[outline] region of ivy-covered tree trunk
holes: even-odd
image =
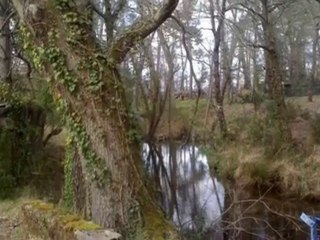
[[[116,229],[133,239],[178,239],[176,231],[165,219],[162,212],[155,202],[144,172],[140,153],[141,147],[136,134],[135,125],[131,119],[122,81],[116,65],[122,62],[127,53],[136,43],[150,34],[169,17],[177,5],[178,0],[168,0],[159,11],[143,21],[138,22],[122,34],[115,36],[107,51],[103,52],[96,42],[92,33],[91,19],[92,19],[90,7],[75,1],[56,0],[38,1],[24,8],[23,0],[12,0],[23,23],[20,28],[20,34],[23,47],[39,72],[48,75],[48,79],[51,83],[51,88],[60,108],[63,112],[72,137],[71,141],[76,144],[81,163],[85,176],[87,206],[93,220],[104,226]]]

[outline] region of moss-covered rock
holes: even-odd
[[[90,221],[87,221],[76,215],[64,212],[63,210],[56,208],[53,204],[47,203],[40,201],[33,201],[23,205],[22,209],[24,221],[25,224],[32,234],[37,235],[45,239],[74,240],[89,240],[91,239],[104,240],[121,239],[121,235],[112,231],[102,229],[100,226]]]

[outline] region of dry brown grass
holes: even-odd
[[[314,147],[314,151],[309,156],[290,154],[285,154],[276,159],[270,159],[266,158],[263,147],[240,147],[230,146],[230,147],[219,153],[220,159],[215,163],[219,173],[223,178],[230,179],[240,188],[251,188],[257,186],[268,188],[272,187],[277,190],[277,192],[284,196],[310,200],[320,200],[320,179],[319,175],[320,171],[320,146]]]
[[[311,112],[315,112],[320,113],[320,96],[314,96],[313,98],[313,102],[309,102],[307,97],[296,97],[288,98],[288,102],[289,101],[295,104],[299,105],[304,109],[306,109],[310,111]]]
[[[0,235],[1,239],[12,240],[44,240],[40,238],[33,235],[26,229],[22,219],[22,215],[21,209],[24,204],[32,199],[32,194],[29,189],[25,188],[22,192],[20,197],[13,199],[4,200],[0,201]]]

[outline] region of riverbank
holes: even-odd
[[[199,102],[198,110],[193,127],[193,136],[196,141],[203,145],[203,150],[209,157],[209,162],[212,170],[216,172],[221,178],[245,188],[259,187],[269,189],[285,197],[289,197],[308,200],[320,200],[320,119],[318,115],[320,111],[320,97],[315,97],[312,103],[307,102],[307,97],[287,99],[288,105],[288,115],[292,136],[292,142],[288,143],[283,141],[274,127],[274,123],[272,119],[272,105],[266,103],[262,105],[259,111],[255,112],[252,104],[240,104],[226,105],[225,111],[228,124],[229,136],[228,140],[222,140],[219,136],[218,129],[214,130],[216,126],[215,114],[211,110],[207,112],[205,99]],[[171,121],[171,136],[175,139],[183,140],[187,135],[194,109],[195,104],[194,100],[176,101],[175,114]],[[164,115],[156,136],[160,141],[169,137],[167,116]]]

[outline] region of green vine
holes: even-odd
[[[57,106],[57,110],[64,116],[64,120],[70,132],[71,138],[73,143],[76,144],[77,148],[80,149],[85,159],[85,166],[88,171],[87,172],[91,181],[96,183],[98,187],[103,187],[107,183],[111,182],[111,174],[105,166],[103,159],[99,158],[96,153],[92,150],[89,136],[86,132],[85,128],[81,125],[79,116],[78,118],[75,113],[68,114],[69,107],[66,101],[60,96],[56,97],[55,102]]]
[[[67,124],[74,139],[76,143],[78,148],[81,149],[81,153],[82,153],[86,161],[86,169],[88,170],[89,176],[93,182],[97,183],[97,187],[102,187],[107,183],[111,181],[111,175],[109,171],[105,166],[104,160],[98,157],[96,153],[91,149],[90,139],[84,128],[80,123],[80,119],[76,119],[75,115],[68,118]]]
[[[29,59],[32,59],[32,62],[35,69],[39,71],[43,69],[43,60],[45,56],[44,54],[44,50],[43,46],[37,47],[33,46],[32,41],[32,35],[28,28],[23,24],[20,24],[19,29],[19,35],[22,48],[27,55]]]
[[[45,47],[42,45],[38,47],[35,47],[32,42],[32,37],[31,33],[25,25],[21,24],[20,29],[20,38],[24,52],[26,52],[28,57],[32,62],[35,69],[39,71],[43,70],[44,66],[47,62],[51,64],[54,73],[53,75],[55,81],[64,85],[65,85],[68,90],[72,93],[76,92],[77,79],[74,73],[67,68],[67,60],[66,56],[59,48],[54,45],[57,35],[54,31],[49,32],[48,35],[50,39],[49,47]]]
[[[33,43],[32,34],[26,26],[22,24],[20,28],[20,37],[23,48],[29,58],[38,71],[43,71],[48,65],[53,72],[53,77],[49,79],[54,81],[51,84],[52,89],[57,89],[57,83],[64,85],[70,93],[77,93],[78,79],[74,71],[68,69],[67,55],[56,45],[59,40],[58,32],[53,27],[48,33],[48,41],[47,46],[42,45],[35,47]],[[87,172],[92,181],[101,187],[106,183],[111,180],[111,175],[105,165],[104,161],[92,150],[91,141],[85,129],[81,124],[81,119],[71,112],[66,100],[62,98],[58,93],[53,94],[57,110],[64,116],[64,120],[69,129],[74,142],[81,151],[86,161],[86,166]],[[61,12],[63,16],[62,18],[68,28],[66,35],[67,41],[71,47],[82,42],[85,38],[86,27],[90,25],[86,18],[78,17],[80,16],[71,5],[70,1],[64,0],[55,0],[56,6]],[[103,85],[102,80],[103,76],[102,65],[106,62],[106,58],[100,55],[98,57],[93,52],[93,56],[81,61],[76,64],[76,70],[83,72],[87,72],[89,81],[85,84],[90,92],[95,92],[101,89]],[[72,170],[66,170],[66,175]]]
[[[48,61],[50,62],[53,69],[54,75],[54,77],[53,75],[55,81],[65,85],[67,88],[71,93],[75,92],[77,85],[77,79],[74,73],[67,68],[67,62],[65,54],[58,48],[56,47],[47,48],[44,52],[47,57]]]
[[[88,39],[88,35],[92,30],[91,20],[92,18],[90,14],[91,10],[87,5],[85,10],[84,8],[84,13],[79,14],[76,8],[72,2],[63,0],[56,0],[55,4],[58,10],[61,12],[63,21],[68,28],[66,40],[70,47],[76,48],[77,52],[82,48],[83,48],[82,43]],[[90,57],[87,56],[87,49],[83,49],[86,51],[86,58],[82,61],[77,64],[77,68],[80,70],[84,70],[88,72],[88,78],[89,80],[86,84],[86,86],[90,92],[98,92],[103,87],[103,83],[102,79],[103,75],[103,66],[105,66],[107,62],[106,57],[102,55],[100,49]]]
[[[89,73],[89,81],[88,86],[89,90],[93,91],[93,92],[97,91],[101,89],[103,85],[102,78],[102,68],[99,62],[93,58],[90,58],[88,62],[87,68]]]
[[[82,12],[81,16],[75,9],[77,8],[73,5],[75,4],[70,1],[62,0],[55,0],[55,5],[58,10],[62,13],[62,19],[64,22],[68,27],[67,37],[67,41],[70,45],[75,47],[80,43],[86,40],[88,31],[87,30],[91,29],[91,18]],[[86,9],[85,13],[89,13],[88,9]]]
[[[73,208],[74,204],[74,198],[75,200],[73,185],[74,180],[73,175],[73,161],[75,154],[74,149],[71,138],[68,138],[67,140],[65,157],[64,164],[64,173],[65,177],[64,186],[64,203],[66,208],[71,209]]]

